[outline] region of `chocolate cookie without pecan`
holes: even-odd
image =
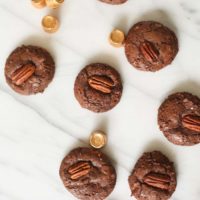
[[[66,189],[79,199],[84,200],[104,200],[112,191],[115,185],[116,181],[116,173],[114,168],[105,154],[104,155],[101,151],[90,148],[81,148],[81,147],[71,151],[63,160],[60,167],[60,176]]]
[[[122,93],[122,85],[119,73],[113,68],[106,64],[99,63],[95,63],[87,66],[83,69],[81,71],[78,75],[75,82],[74,89],[74,93],[76,98],[80,104],[83,108],[86,108],[94,112],[104,112],[109,110],[113,108],[120,100]]]
[[[128,182],[129,180],[129,185],[133,196],[138,200],[165,200],[169,199],[175,190],[176,186],[176,175],[174,167],[172,162],[169,161],[168,158],[158,151],[154,151],[152,152],[144,153],[140,159],[137,162],[132,173],[129,177]]]
[[[51,55],[44,49],[40,47],[34,46],[28,45],[30,46],[24,46],[16,48],[10,55],[7,59],[5,67],[5,74],[6,80],[9,86],[15,91],[21,94],[26,95],[34,94],[38,93],[43,92],[48,85],[52,80],[54,75],[55,70],[55,66],[54,61]]]
[[[134,25],[130,30],[127,36],[125,44],[125,53],[130,64],[136,68],[140,70],[146,71],[150,71],[154,72],[159,70],[168,65],[173,61],[178,51],[178,41],[176,36],[173,31],[161,24],[157,22],[151,21],[143,21]]]
[[[175,144],[180,145],[193,145],[199,143],[200,143],[200,100],[198,97],[186,92],[181,92],[179,93],[175,93],[169,96],[162,104],[159,109],[158,114],[158,124],[161,130],[169,141]]]
[[[120,4],[122,4],[126,2],[128,0],[99,0],[102,2],[115,5]]]

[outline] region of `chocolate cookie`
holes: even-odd
[[[106,198],[112,191],[115,185],[116,181],[116,173],[114,168],[111,164],[109,160],[106,155],[104,155],[101,151],[89,148],[78,148],[73,150],[64,158],[60,167],[60,176],[66,189],[79,199],[84,200],[102,200]]]
[[[199,143],[200,143],[200,100],[198,97],[186,92],[182,92],[180,93],[176,93],[169,96],[162,104],[159,109],[158,114],[158,122],[160,129],[164,134],[169,141],[175,144],[180,145],[193,145]]]
[[[78,75],[75,82],[74,89],[74,93],[76,98],[80,104],[83,108],[86,108],[94,112],[104,112],[109,110],[113,108],[120,100],[122,93],[122,85],[119,73],[113,68],[106,64],[96,63],[87,66],[83,69],[81,71]]]
[[[174,167],[172,162],[169,161],[168,158],[158,151],[154,151],[152,152],[144,153],[140,159],[137,162],[132,173],[129,177],[129,184],[132,194],[133,195],[134,195],[137,200],[165,200],[169,199],[171,195],[172,195],[176,188],[176,175]]]
[[[54,75],[55,70],[55,66],[54,61],[51,55],[44,49],[40,47],[32,46],[23,46],[15,49],[10,55],[7,59],[5,67],[5,74],[6,80],[9,86],[15,91],[21,94],[26,95],[34,94],[38,93],[43,92],[48,85],[52,80]]]
[[[173,31],[161,24],[157,22],[151,21],[143,21],[134,25],[130,30],[127,36],[125,44],[125,53],[130,64],[136,68],[140,70],[146,71],[150,71],[154,72],[159,70],[168,65],[172,62],[176,55],[178,51],[178,41]]]
[[[126,2],[128,0],[99,0],[102,2],[115,5],[120,4],[122,4]]]

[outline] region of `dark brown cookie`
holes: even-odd
[[[180,93],[176,93],[169,96],[162,104],[159,109],[158,114],[158,124],[161,130],[169,141],[175,144],[180,145],[193,145],[199,143],[200,143],[200,100],[198,97],[186,92],[182,92]]]
[[[74,93],[76,98],[80,104],[83,108],[86,108],[94,112],[104,112],[109,110],[113,108],[120,100],[122,93],[122,85],[119,73],[113,68],[108,65],[100,63],[95,63],[87,66],[83,69],[81,71],[78,75],[75,82],[74,89]]]
[[[172,62],[176,55],[178,51],[178,41],[173,31],[161,24],[157,22],[151,21],[143,21],[134,25],[130,30],[127,36],[125,44],[125,53],[130,64],[136,68],[140,70],[146,71],[150,71],[154,72],[159,70],[168,65]]]
[[[115,5],[120,4],[122,4],[126,2],[128,0],[99,0],[102,2]]]
[[[52,80],[54,75],[55,70],[55,66],[54,61],[51,55],[44,49],[40,47],[32,46],[23,46],[17,48],[11,53],[6,62],[5,69],[5,74],[6,80],[9,86],[15,91],[21,94],[25,95],[29,95],[38,93],[43,92],[48,85]]]
[[[169,199],[171,195],[172,195],[176,188],[176,175],[174,167],[172,162],[169,161],[168,158],[158,151],[154,151],[152,152],[144,153],[140,159],[137,162],[132,173],[129,177],[129,184],[133,197],[134,195],[137,200],[165,200]]]
[[[66,189],[79,199],[84,200],[102,200],[106,198],[112,191],[115,185],[116,181],[116,173],[114,168],[105,154],[98,150],[90,148],[78,148],[71,151],[63,160],[60,167],[60,176]]]

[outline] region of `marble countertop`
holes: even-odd
[[[199,173],[200,165],[200,145],[189,147],[176,146],[168,142],[158,128],[157,123],[157,110],[161,102],[171,93],[175,91],[189,91],[200,96],[200,0],[194,0],[137,0],[129,0],[126,4],[118,6],[111,6],[101,3],[96,0],[67,0],[61,9],[54,11],[46,9],[40,10],[34,9],[29,0],[0,0],[0,7],[0,112],[0,200],[71,200],[75,198],[65,190],[60,180],[58,172],[61,160],[71,149],[88,144],[88,137],[93,130],[100,129],[108,133],[108,145],[102,150],[111,157],[117,171],[118,177],[116,186],[113,192],[107,199],[112,200],[131,200],[127,179],[136,161],[144,151],[160,150],[175,162],[178,179],[178,186],[171,200],[200,200],[200,177]],[[117,27],[127,32],[132,25],[141,20],[155,20],[163,23],[175,31],[178,37],[180,50],[175,60],[171,65],[156,73],[147,73],[136,70],[128,63],[124,54],[124,48],[116,49],[110,46],[106,39],[113,28]],[[39,45],[48,49],[55,58],[57,68],[54,80],[43,94],[32,96],[21,96],[13,92],[6,84],[4,76],[4,65],[7,57],[13,49],[22,44],[28,44]],[[76,75],[86,64],[97,61],[107,63],[118,69],[123,79],[124,91],[121,101],[112,111],[102,114],[95,114],[80,107],[73,95],[73,86]],[[57,15],[62,23],[58,33],[51,35],[43,32],[40,25],[41,18],[48,13]]]

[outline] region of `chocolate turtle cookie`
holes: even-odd
[[[40,47],[34,46],[28,45],[30,46],[22,46],[15,49],[10,55],[7,59],[5,67],[5,74],[6,80],[8,84],[14,91],[24,95],[29,95],[43,92],[52,80],[54,76],[55,68],[54,60],[53,59],[51,55],[44,49]]]
[[[76,98],[82,107],[90,110],[94,112],[103,112],[107,111],[111,109],[119,103],[122,93],[122,85],[120,76],[118,72],[113,68],[106,64],[98,63],[92,63],[94,64],[90,64],[83,69],[81,71],[78,75],[75,82],[74,89],[74,93]]]
[[[128,33],[125,43],[125,53],[130,64],[139,70],[155,72],[170,64],[174,59],[178,51],[178,41],[176,36],[173,31],[168,28],[160,23],[152,21],[143,21],[136,24],[132,27]]]
[[[167,139],[171,142],[178,145],[187,145],[187,146],[196,144],[200,143],[200,100],[198,97],[186,92],[181,92],[179,93],[175,93],[169,96],[161,105],[158,112],[158,124],[160,128],[160,129],[164,134]]]
[[[60,167],[60,176],[66,189],[76,197],[82,200],[104,200],[112,191],[115,185],[116,181],[116,173],[114,168],[111,164],[107,156],[100,151],[95,149],[89,148],[78,148],[71,151],[63,160]]]
[[[138,200],[168,200],[176,189],[176,175],[174,167],[172,162],[170,162],[168,158],[158,151],[154,151],[152,152],[144,153],[140,159],[137,162],[132,173],[129,177],[128,182],[129,180],[129,185],[133,196]]]

